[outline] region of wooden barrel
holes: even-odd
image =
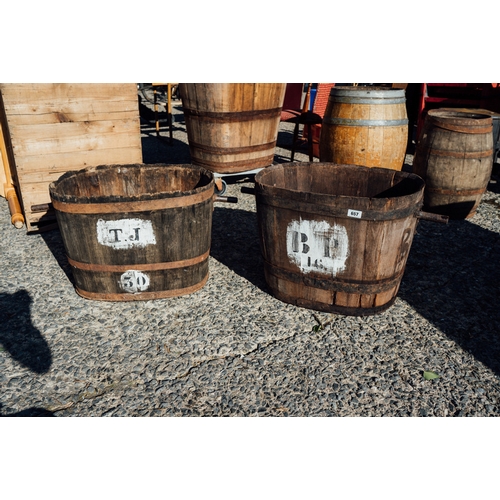
[[[197,166],[156,164],[152,165],[132,164],[93,167],[65,174],[48,187],[78,294],[89,299],[116,301],[144,300],[171,297],[190,293],[202,288],[208,278],[208,260],[210,248],[214,189],[213,173]]]
[[[424,181],[414,174],[387,169],[317,162],[311,163],[302,162],[271,166],[255,176],[257,211],[266,280],[275,297],[285,302],[312,309],[349,315],[370,315],[386,310],[395,300],[403,274],[423,199]]]
[[[286,84],[260,83],[194,83],[192,84],[179,84],[192,163],[221,174],[232,174],[250,171],[269,166],[273,162],[280,119]]]
[[[491,114],[481,113],[472,110],[436,109],[428,111],[417,146],[413,162],[413,172],[425,179],[424,207],[427,211],[446,215],[454,219],[463,219],[473,217],[490,180],[493,164],[493,130]]]
[[[329,99],[322,123],[319,149],[321,162],[331,162],[339,164],[354,164],[369,167],[378,167],[396,170],[401,170],[404,162],[408,138],[408,121],[405,102],[405,90],[382,87],[349,87],[339,86],[331,89]]]
[[[459,107],[455,108],[438,108],[442,110],[453,111],[460,111],[468,113],[483,114],[492,117],[493,147],[493,167],[498,157],[500,152],[500,113],[481,108],[464,108]]]

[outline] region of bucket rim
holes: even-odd
[[[439,110],[446,111],[455,111],[474,112],[479,114],[483,114],[487,116],[491,116],[494,119],[500,119],[500,113],[498,112],[485,109],[481,108],[463,108],[465,107],[458,108],[446,107],[444,108],[438,108]]]
[[[486,113],[478,109],[470,109],[470,111],[464,108],[440,108],[436,109],[432,109],[427,112],[427,116],[428,116],[436,120],[443,120],[452,123],[467,125],[469,122],[471,125],[478,124],[484,125],[487,122],[492,122],[493,114]]]
[[[318,198],[351,200],[357,198],[361,200],[384,200],[386,204],[390,199],[407,198],[422,193],[425,186],[425,182],[421,176],[413,173],[377,167],[368,167],[360,165],[350,164],[339,164],[331,162],[293,162],[284,164],[275,164],[262,170],[255,175],[255,184],[262,188],[276,190],[293,193],[297,196],[303,195],[305,197],[311,194]],[[345,168],[346,169],[356,169],[362,172],[371,172],[374,168],[379,171],[383,171],[388,175],[413,180],[418,184],[418,188],[414,192],[399,196],[381,197],[355,196],[340,194],[333,195],[329,194],[313,192],[305,192],[281,186],[274,186],[268,183],[263,182],[264,177],[271,174],[273,170],[286,169],[297,167],[307,169],[315,168],[320,165]]]
[[[200,166],[191,164],[175,164],[157,163],[153,164],[137,163],[132,164],[117,164],[90,166],[83,169],[66,172],[57,179],[49,184],[49,192],[51,199],[64,203],[87,204],[94,204],[98,205],[102,204],[115,203],[144,202],[171,198],[192,196],[207,191],[214,191],[215,187],[214,176],[212,172]],[[200,175],[206,177],[205,183],[190,190],[166,191],[159,191],[151,193],[142,193],[135,195],[119,195],[111,193],[100,196],[79,196],[74,193],[60,193],[61,188],[72,178],[86,176],[92,173],[112,169],[120,170],[139,169],[146,171],[156,171],[163,169],[170,171],[175,170],[198,171]]]

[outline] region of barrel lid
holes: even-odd
[[[393,98],[405,98],[405,89],[396,89],[388,87],[374,86],[335,86],[330,91],[330,96],[335,97],[364,98],[395,99]]]

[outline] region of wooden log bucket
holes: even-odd
[[[264,83],[190,83],[179,84],[179,89],[181,96],[192,163],[221,174],[236,174],[266,167],[273,163],[277,137],[286,84]]]
[[[418,218],[428,218],[420,210],[423,199],[424,181],[419,177],[410,173],[386,169],[318,162],[310,163],[303,162],[271,166],[255,176],[255,189],[260,240],[264,263],[265,278],[274,296],[282,301],[306,308],[349,315],[369,315],[379,313],[390,307],[395,300],[407,261]]]
[[[321,128],[319,148],[321,162],[331,162],[339,164],[354,164],[369,167],[378,167],[396,170],[401,170],[404,163],[408,137],[408,121],[405,102],[405,90],[382,87],[370,87],[366,86],[350,87],[339,86],[331,89]]]
[[[493,166],[493,119],[491,114],[477,112],[473,110],[436,109],[428,111],[417,146],[413,162],[413,172],[425,179],[424,207],[427,211],[446,215],[453,219],[463,219],[473,217],[489,182]]]
[[[133,164],[92,167],[65,174],[49,185],[49,191],[78,294],[89,299],[112,301],[127,301],[165,298],[191,293],[203,287],[209,276],[208,261],[210,247],[214,189],[213,173],[196,166],[157,164],[153,165]]]

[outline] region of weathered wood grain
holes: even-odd
[[[269,166],[273,160],[286,84],[251,83],[219,84],[179,84],[192,162],[219,173],[237,173]]]

